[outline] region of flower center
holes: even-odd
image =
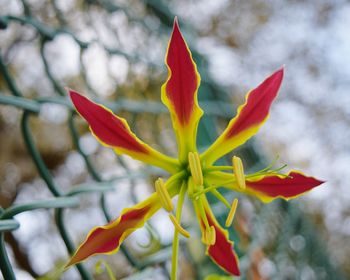
[[[188,157],[188,164],[190,171],[191,178],[189,178],[188,183],[188,194],[198,210],[205,229],[203,236],[203,242],[208,245],[214,245],[216,240],[216,235],[215,228],[209,224],[207,216],[202,202],[202,198],[205,194],[198,196],[195,195],[199,193],[204,189],[203,185],[204,185],[203,173],[201,165],[200,158],[197,152],[189,152]]]
[[[195,185],[199,186],[203,186],[203,175],[201,165],[200,158],[197,152],[189,152],[188,157],[188,161],[191,174]]]
[[[188,183],[188,187],[187,191],[190,198],[191,199],[193,199],[195,195],[204,189],[203,185],[204,183],[202,168],[201,165],[200,158],[197,152],[189,152],[188,157],[188,161],[189,175],[192,179],[189,178]]]

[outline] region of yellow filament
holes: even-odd
[[[194,193],[194,184],[193,179],[190,178],[188,181],[187,188],[188,195],[191,199],[193,197]]]
[[[169,217],[173,224],[176,230],[182,235],[187,238],[191,237],[190,236],[190,233],[183,228],[177,220],[175,216],[173,214],[169,214]]]
[[[244,171],[242,160],[239,157],[235,156],[232,159],[234,173],[236,178],[237,183],[240,188],[244,190],[246,187],[246,185]]]
[[[193,178],[194,183],[198,186],[202,186],[203,184],[203,177],[200,160],[199,156],[197,152],[189,152],[188,157],[191,174]]]
[[[234,217],[237,207],[238,203],[238,200],[239,199],[235,198],[232,203],[231,208],[230,210],[227,218],[225,224],[226,227],[230,227],[232,224]]]
[[[214,226],[209,226],[211,227],[206,228],[205,233],[205,243],[208,245],[214,245],[216,241],[216,232]]]
[[[162,179],[160,177],[159,179],[155,181],[155,188],[158,195],[163,208],[167,211],[170,212],[172,211],[174,207],[173,206],[169,192],[168,192]]]

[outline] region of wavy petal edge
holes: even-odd
[[[200,83],[200,76],[190,50],[180,30],[177,18],[174,19],[173,30],[169,42],[165,58],[165,63],[168,70],[168,76],[166,81],[161,88],[161,100],[166,105],[170,112],[173,126],[179,147],[179,154],[181,159],[185,161],[188,151],[196,151],[196,137],[198,124],[203,112],[198,103],[197,96]],[[189,137],[180,137],[185,133]]]
[[[65,267],[67,268],[92,256],[100,254],[107,254],[107,255],[115,253],[119,250],[121,244],[127,236],[128,237],[135,230],[143,226],[146,220],[148,219],[161,207],[155,193],[146,200],[138,204],[131,208],[125,208],[117,219],[103,226],[94,227],[89,233],[83,243],[78,248]]]
[[[257,133],[260,128],[268,118],[270,108],[278,93],[284,76],[284,68],[282,68],[273,73],[254,89],[248,92],[244,104],[238,107],[236,116],[231,120],[226,128],[223,132],[208,149],[208,150],[203,153],[202,158],[208,166],[221,157],[244,143]]]
[[[206,198],[201,198],[205,211],[206,215],[209,225],[214,227],[216,236],[214,245],[208,245],[206,250],[206,254],[221,268],[228,273],[235,276],[240,276],[239,259],[234,249],[234,243],[229,240],[228,231],[221,227],[217,221],[214,215]],[[198,211],[197,207],[195,207],[198,218],[200,222],[200,226],[203,237],[205,234],[205,223],[202,219]]]
[[[286,176],[276,175],[266,175],[258,177],[254,179],[247,179],[246,182],[247,187],[246,189],[246,193],[257,197],[264,202],[268,203],[277,198],[281,198],[287,200],[293,199],[302,195],[310,191],[314,188],[319,186],[325,182],[310,176],[306,176],[305,174],[301,172],[296,170],[292,170]]]
[[[100,104],[95,103],[88,98],[73,90],[68,89],[70,97],[77,111],[88,123],[92,133],[103,146],[112,147],[117,154],[125,154],[130,156],[135,159],[160,167],[172,173],[176,172],[179,166],[178,161],[155,150],[139,139],[131,130],[125,119],[121,118],[116,115],[109,109]]]

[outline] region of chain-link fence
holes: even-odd
[[[127,158],[111,156],[104,148],[96,147],[89,136],[86,125],[75,114],[64,87],[68,86],[89,94],[128,119],[132,129],[159,149],[174,152],[174,138],[165,128],[171,128],[170,122],[165,116],[165,107],[158,101],[159,87],[164,79],[165,71],[159,58],[164,52],[166,40],[174,17],[169,7],[160,1],[129,1],[115,3],[111,1],[27,1],[23,0],[1,4],[0,31],[3,35],[0,58],[1,76],[0,85],[2,162],[12,162],[1,177],[0,246],[0,265],[4,279],[19,279],[22,271],[35,278],[50,270],[54,272],[55,266],[45,267],[38,271],[33,258],[42,258],[43,254],[27,253],[28,244],[23,244],[21,237],[14,234],[23,224],[16,217],[23,212],[49,208],[56,224],[52,229],[62,239],[67,251],[65,257],[73,253],[79,241],[84,237],[82,232],[74,232],[74,221],[65,214],[75,212],[69,208],[78,208],[80,214],[89,213],[90,201],[85,196],[94,197],[94,211],[102,210],[105,222],[111,220],[119,210],[108,197],[118,197],[121,187],[125,191],[125,184],[132,191],[126,195],[134,201],[139,201],[140,182],[148,182],[160,172],[140,165],[135,167]],[[330,259],[311,221],[303,215],[297,204],[279,201],[262,207],[260,203],[244,198],[236,223],[235,232],[230,232],[238,247],[241,260],[243,279],[268,279],[270,269],[276,269],[274,279],[346,279]],[[229,98],[225,91],[211,79],[205,57],[197,52],[195,45],[195,31],[189,39],[192,51],[202,77],[200,92],[200,102],[207,115],[201,122],[198,139],[200,147],[205,147],[216,138],[216,130],[234,114]],[[134,275],[127,279],[145,279],[156,272],[167,278],[170,253],[170,243],[161,239],[157,228],[151,221],[146,228],[150,241],[144,250],[142,254],[134,250],[135,244],[122,245],[120,254],[131,270],[121,272],[115,271],[118,277]],[[208,259],[196,256],[197,249],[182,243],[182,258],[190,261],[188,271],[183,267],[182,279],[201,279],[208,273],[216,271]],[[250,142],[238,151],[251,170],[261,167],[264,161]],[[98,278],[91,263],[76,265],[79,274],[73,273],[61,277],[88,279]],[[23,176],[12,184],[6,181],[13,165],[23,174],[29,168],[34,163],[37,173],[28,171],[27,177]],[[76,157],[84,162],[84,171],[75,173],[64,168],[68,160]],[[25,188],[19,182],[31,182],[37,192],[43,192],[43,196],[26,196],[24,200]],[[75,53],[72,69],[61,64],[70,61],[61,56],[60,49]],[[221,223],[225,220],[225,212],[219,207],[214,207]],[[11,158],[17,155],[24,158],[23,166]],[[99,58],[109,65],[104,71],[98,63]],[[61,176],[65,171],[72,173],[68,179]],[[312,272],[315,278],[304,276]],[[35,181],[38,173],[41,181]],[[184,22],[184,30],[189,32]],[[79,168],[73,164],[70,168]]]

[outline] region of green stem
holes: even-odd
[[[229,202],[225,199],[223,195],[222,196],[220,192],[215,189],[212,189],[210,192],[219,200],[228,208],[230,209],[231,207]]]
[[[172,250],[172,263],[171,276],[171,280],[176,280],[177,274],[177,260],[178,256],[179,240],[179,233],[175,228],[174,230],[174,234]]]
[[[204,169],[204,173],[206,171],[220,171],[224,170],[233,171],[233,167],[231,166],[211,166],[209,167]]]
[[[174,236],[172,250],[172,265],[171,276],[171,280],[176,280],[177,278],[177,268],[178,260],[179,240],[179,233],[175,228],[174,231]],[[180,223],[181,218],[182,208],[183,205],[186,192],[186,185],[184,182],[181,188],[178,199],[176,211],[176,218]]]
[[[207,187],[201,191],[200,191],[196,193],[195,192],[194,199],[194,200],[198,200],[199,197],[204,194],[210,191],[217,190],[215,189],[219,187],[219,185],[213,185],[209,187]]]

